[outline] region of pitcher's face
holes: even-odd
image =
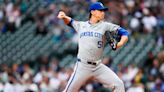
[[[94,10],[90,12],[93,14],[91,15],[97,18],[99,20],[103,20],[105,15],[105,12],[102,10]]]

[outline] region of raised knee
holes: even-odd
[[[119,90],[119,91],[116,91],[116,92],[124,92],[125,89],[124,89],[124,84],[122,80],[117,81],[117,83],[114,85],[114,89],[113,90]],[[115,92],[115,91],[114,92]]]
[[[116,84],[115,86],[120,87],[124,87],[124,84],[122,80],[119,80]]]

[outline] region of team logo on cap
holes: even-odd
[[[104,7],[102,3],[99,4],[103,7]]]

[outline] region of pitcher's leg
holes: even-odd
[[[89,77],[87,72],[88,71],[84,70],[81,69],[82,65],[81,66],[79,62],[77,63],[76,64],[76,65],[74,69],[74,71],[71,76],[64,91],[65,92],[78,92],[81,87],[86,81]]]
[[[100,64],[99,68],[93,73],[95,73],[94,77],[101,83],[105,85],[113,91],[111,92],[125,92],[125,90],[123,82],[112,70],[103,64]]]

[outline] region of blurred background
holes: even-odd
[[[68,15],[76,20],[80,20],[84,21],[88,19],[88,8],[91,3],[99,0],[1,0],[0,1],[0,92],[61,92],[65,87],[70,76],[73,71],[73,67],[76,61],[77,48],[77,35],[74,30],[64,25],[63,21],[56,19],[59,10],[63,10]],[[164,92],[164,46],[163,48],[164,40],[164,0],[100,0],[105,6],[109,7],[109,11],[106,12],[106,20],[113,23],[120,25],[129,31],[130,35],[128,43],[122,48],[115,51],[112,51],[110,47],[107,44],[104,51],[104,56],[103,63],[109,67],[123,80],[125,84],[126,92]],[[81,88],[80,92],[112,92],[107,90],[103,85],[93,80],[89,81]]]

